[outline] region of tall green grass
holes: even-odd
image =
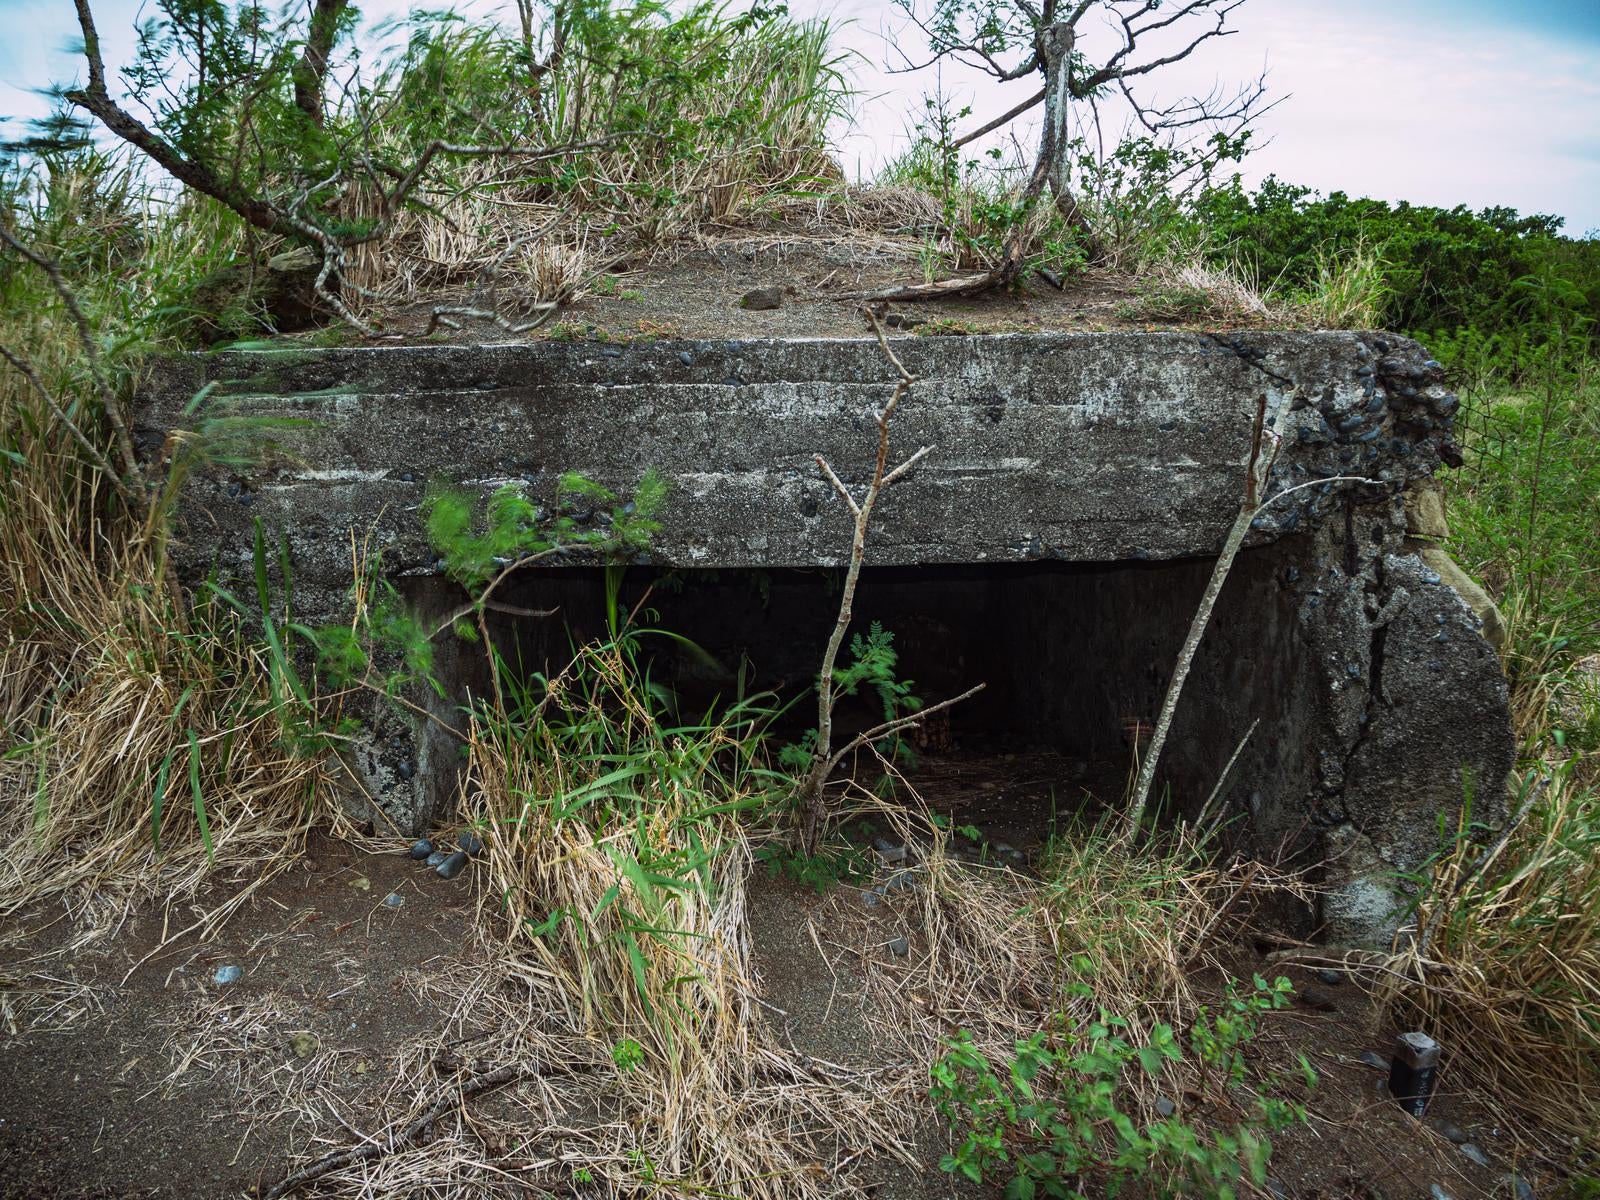
[[[1449,967],[1449,977],[1406,991],[1404,1001],[1460,1052],[1453,1068],[1594,1152],[1600,1123],[1600,657],[1600,523],[1595,504],[1600,492],[1600,392],[1583,321],[1546,310],[1546,322],[1511,338],[1488,339],[1468,332],[1439,343],[1458,376],[1467,464],[1448,490],[1453,554],[1494,593],[1506,618],[1505,662],[1521,751],[1508,834],[1469,828],[1444,849],[1419,913],[1428,957]]]

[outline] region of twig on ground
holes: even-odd
[[[368,1139],[359,1145],[330,1153],[296,1171],[262,1194],[262,1200],[279,1200],[303,1186],[342,1168],[374,1159],[408,1145],[422,1137],[430,1127],[454,1107],[474,1095],[527,1077],[532,1072],[510,1064],[475,1077],[441,1095],[417,1118],[400,1131],[381,1140]]]

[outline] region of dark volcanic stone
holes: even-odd
[[[739,301],[741,307],[751,310],[773,310],[782,307],[784,300],[782,287],[768,286],[753,289],[744,294]]]

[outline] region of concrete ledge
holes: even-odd
[[[276,430],[262,457],[249,466],[199,469],[186,486],[177,551],[187,570],[246,565],[254,519],[288,532],[305,585],[340,590],[349,573],[347,529],[369,532],[393,572],[428,573],[432,558],[414,511],[436,479],[485,494],[509,482],[549,499],[561,472],[575,470],[625,493],[648,467],[674,483],[652,560],[685,567],[837,565],[848,547],[847,517],[813,463],[820,452],[849,482],[865,474],[875,445],[870,413],[887,399],[895,376],[872,339],[837,340],[405,346],[326,350],[291,349],[196,355],[163,364],[140,398],[140,440],[152,452],[171,429],[198,423],[184,408],[208,384],[201,415],[306,423]],[[1344,333],[1103,333],[897,339],[896,350],[919,379],[894,428],[897,457],[926,444],[935,448],[913,477],[893,492],[874,529],[872,555],[878,564],[1166,559],[1215,552],[1238,508],[1252,424],[1260,398],[1293,397],[1274,489],[1350,474],[1380,481],[1362,494],[1383,495],[1432,472],[1449,449],[1453,400],[1420,346],[1391,336]],[[1338,502],[1333,483],[1298,490],[1262,521],[1258,542],[1318,520]]]

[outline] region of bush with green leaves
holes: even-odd
[[[444,574],[462,586],[470,598],[449,623],[456,635],[470,641],[483,641],[496,676],[500,666],[486,642],[485,616],[493,591],[517,569],[560,556],[605,563],[624,561],[646,549],[660,526],[655,518],[667,496],[668,482],[655,472],[646,470],[628,501],[597,482],[570,471],[560,477],[553,507],[542,507],[517,484],[500,487],[478,506],[470,495],[442,484],[431,489],[422,506],[423,522]],[[411,682],[424,681],[442,695],[442,685],[432,676],[433,640],[440,631],[429,631],[410,610],[392,584],[380,576],[380,563],[366,567],[354,592],[365,599],[351,622],[318,630],[315,639],[321,669],[336,685],[368,684],[391,696]],[[610,625],[617,626],[616,590],[607,589]],[[374,663],[382,663],[374,680]]]
[[[1494,339],[1508,352],[1542,341],[1547,330],[1539,320],[1531,321],[1519,281],[1544,277],[1564,281],[1562,306],[1587,320],[1591,338],[1600,315],[1600,241],[1562,237],[1560,218],[1539,214],[1526,216],[1506,207],[1472,211],[1463,206],[1447,209],[1352,197],[1338,190],[1325,196],[1270,176],[1252,193],[1235,177],[1230,183],[1207,190],[1193,203],[1192,216],[1217,259],[1244,267],[1290,300],[1315,292],[1329,260],[1371,250],[1382,260],[1386,300],[1383,324],[1437,341],[1437,334],[1471,329],[1479,339]]]
[[[1158,1023],[1141,1043],[1133,1041],[1128,1021],[1101,1011],[1096,1019],[1081,1023],[1060,1016],[1057,1031],[1041,1031],[1017,1042],[1009,1059],[993,1064],[963,1030],[933,1067],[931,1094],[940,1112],[955,1124],[962,1141],[940,1166],[975,1182],[1004,1180],[1008,1199],[1112,1197],[1136,1181],[1162,1194],[1230,1199],[1264,1183],[1271,1152],[1270,1134],[1306,1119],[1304,1106],[1247,1083],[1243,1050],[1255,1036],[1259,1016],[1287,1004],[1293,987],[1281,977],[1270,984],[1257,975],[1253,990],[1242,995],[1231,982],[1217,1009],[1201,1008],[1189,1032],[1187,1051],[1170,1025]],[[1137,1073],[1149,1080],[1187,1078],[1202,1099],[1248,1115],[1202,1129],[1179,1113],[1140,1125],[1132,1114]],[[1302,1083],[1314,1087],[1316,1075],[1302,1057]]]

